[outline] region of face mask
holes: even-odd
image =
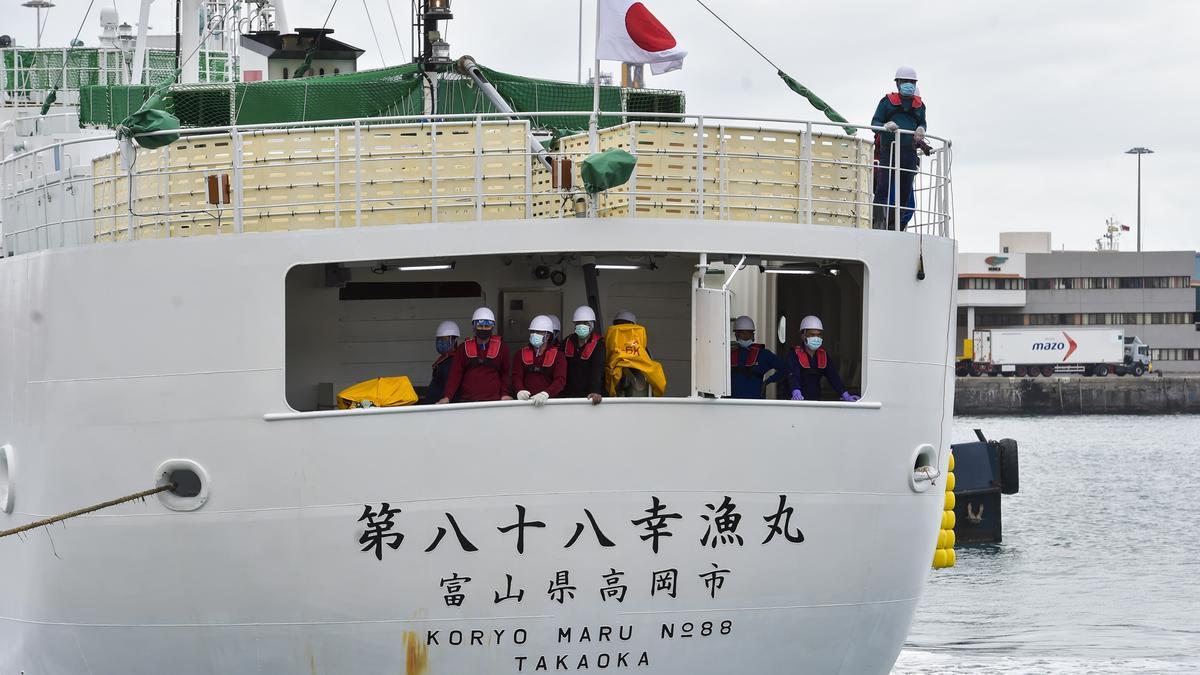
[[[474,332],[476,338],[480,340],[487,340],[492,336],[493,330],[491,327],[486,328],[476,328]]]
[[[452,339],[446,338],[438,338],[436,341],[436,349],[439,354],[446,354],[454,349],[454,344]]]
[[[530,336],[529,341],[532,346],[536,348],[540,348],[544,344],[545,340],[545,336],[540,333],[531,333]]]
[[[739,339],[735,342],[742,348],[749,348],[753,344],[753,340],[743,340]]]
[[[903,83],[899,85],[899,92],[904,96],[911,96],[915,95],[916,89],[916,85],[913,83]]]
[[[582,339],[585,339],[589,337],[591,333],[591,327],[586,324],[580,325],[575,325],[575,334]]]
[[[820,349],[823,344],[823,340],[822,337],[816,336],[806,338],[805,342],[809,349],[814,350],[814,351]]]

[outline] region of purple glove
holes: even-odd
[[[842,392],[841,399],[846,402],[856,402],[860,400],[859,396],[852,394],[848,392]]]
[[[804,399],[801,390],[795,388],[792,392],[791,400],[796,401],[803,401]]]

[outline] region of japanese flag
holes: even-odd
[[[599,0],[598,37],[596,59],[638,64],[650,64],[652,72],[656,75],[681,69],[688,51],[679,48],[676,39],[641,2],[633,0]]]

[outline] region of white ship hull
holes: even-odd
[[[442,224],[122,243],[34,253],[0,261],[0,443],[9,445],[13,513],[0,512],[0,530],[147,487],[165,460],[186,459],[201,464],[209,479],[205,505],[197,511],[172,511],[155,497],[0,542],[0,673],[506,673],[601,669],[661,673],[886,673],[900,650],[930,565],[943,501],[941,485],[921,493],[911,486],[914,457],[924,445],[946,470],[952,385],[953,240],[924,237],[925,281],[915,280],[919,241],[915,235],[815,226],[739,223],[692,221],[572,220],[533,228],[528,221]],[[861,403],[749,402],[695,398],[551,402],[543,409],[516,402],[342,412],[293,412],[285,399],[285,274],[295,264],[551,250],[719,251],[731,249],[730,238],[775,253],[864,261],[868,269],[863,355],[867,374]],[[726,497],[737,507],[740,541],[704,535]],[[399,511],[378,548],[364,534],[386,503]],[[656,498],[670,518],[656,551],[645,518]],[[674,595],[656,576],[675,569]],[[499,530],[518,522],[518,505],[532,527]]]

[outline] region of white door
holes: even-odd
[[[721,289],[695,288],[693,300],[693,352],[692,359],[693,381],[693,395],[710,395],[714,397],[728,397],[731,392],[729,359],[730,355],[730,292]]]

